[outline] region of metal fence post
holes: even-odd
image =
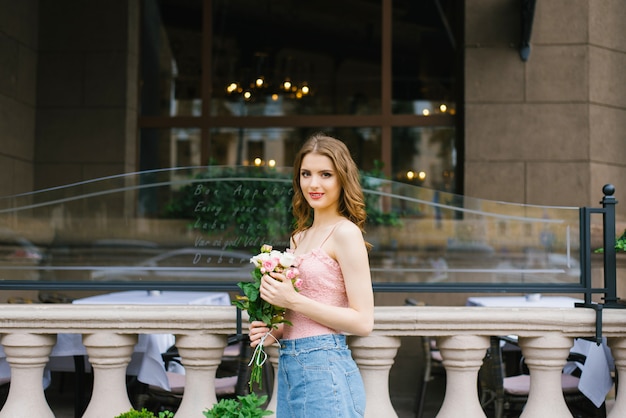
[[[606,289],[604,300],[605,307],[622,307],[617,296],[616,275],[616,257],[615,244],[616,240],[615,227],[615,207],[617,200],[612,196],[615,192],[615,186],[608,184],[603,187],[604,196],[601,202],[604,209],[603,214],[603,225],[604,271],[604,285]]]

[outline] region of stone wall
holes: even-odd
[[[64,0],[40,3],[40,49],[39,53],[35,161],[35,190],[116,174],[136,171],[137,126],[139,23],[139,2],[123,0],[78,2]]]
[[[36,81],[38,60],[38,0],[24,0],[17,2],[5,3],[0,14],[0,189],[3,195],[22,193],[33,189],[33,159],[35,136],[36,97],[37,87]]]
[[[595,206],[603,185],[612,182],[619,192],[626,188],[626,142],[623,134],[626,122],[626,85],[621,74],[626,63],[626,13],[620,0],[593,2],[585,0],[557,0],[537,3],[534,17],[529,60],[524,62],[517,51],[520,41],[520,3],[491,0],[479,2],[466,1],[466,58],[465,71],[466,125],[465,194],[474,197],[529,204],[571,206]],[[617,210],[626,214],[626,206]]]

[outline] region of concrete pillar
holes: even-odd
[[[8,398],[0,413],[0,418],[30,418],[35,417],[48,418],[54,418],[54,415],[46,401],[42,385],[44,368],[48,361],[52,348],[56,342],[56,335],[43,335],[17,333],[4,335],[1,341],[5,351],[7,360],[11,367],[11,380]]]
[[[444,366],[446,370],[446,388],[444,401],[436,418],[457,418],[461,415],[466,418],[484,418],[485,414],[480,405],[478,394],[478,372],[482,364],[483,359],[489,346],[489,337],[468,335],[459,335],[455,336],[437,338],[437,345],[442,355]]]
[[[213,406],[217,401],[215,390],[215,383],[216,371],[222,360],[223,353],[227,343],[227,335],[205,334],[194,334],[190,335],[176,335],[176,345],[185,369],[186,377],[184,395],[180,406],[176,413],[176,418],[201,417],[203,411]]]
[[[374,335],[367,337],[349,337],[349,346],[352,351],[353,357],[359,368],[364,383],[366,395],[366,405],[365,418],[377,418],[382,417],[389,418],[398,417],[391,403],[389,393],[389,373],[401,343],[400,338],[396,337],[378,336]]]
[[[126,371],[138,338],[136,334],[119,334],[103,332],[83,335],[83,343],[86,348],[93,371],[94,382],[93,387],[93,396],[82,418],[111,418],[131,409],[131,405],[126,388]]]
[[[557,335],[547,335],[545,336],[519,339],[519,344],[521,348],[530,372],[530,390],[527,403],[520,418],[531,418],[541,416],[548,416],[552,418],[571,418],[572,416],[565,402],[562,390],[561,374],[573,343],[573,338]]]

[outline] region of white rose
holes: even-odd
[[[280,264],[284,267],[286,268],[294,266],[297,257],[291,252],[286,252],[281,255],[280,260]]]
[[[268,253],[264,252],[252,257],[250,260],[250,262],[260,267],[264,261],[269,260],[271,255]]]

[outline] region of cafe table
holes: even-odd
[[[614,368],[614,360],[604,338],[603,343],[599,345],[594,342],[577,337],[570,352],[582,354],[586,359],[584,364],[578,363],[565,365],[564,372],[569,372],[578,367],[581,371],[578,389],[599,408],[602,404],[613,385],[613,380],[610,373]],[[493,296],[471,297],[467,299],[466,306],[503,307],[528,308],[536,307],[551,308],[566,308],[575,307],[575,303],[583,303],[585,300],[564,296],[546,296],[539,294],[530,294],[523,296]],[[505,340],[510,342],[516,340],[517,336],[506,336]]]
[[[178,291],[138,290],[133,290],[129,291],[114,292],[76,299],[71,303],[76,304],[89,304],[152,305],[218,305],[227,306],[231,304],[230,297],[227,292]]]
[[[564,296],[546,296],[539,294],[530,294],[523,296],[495,296],[469,297],[467,300],[467,306],[503,307],[534,307],[557,308],[565,307],[574,308],[576,303],[583,303],[585,300]]]

